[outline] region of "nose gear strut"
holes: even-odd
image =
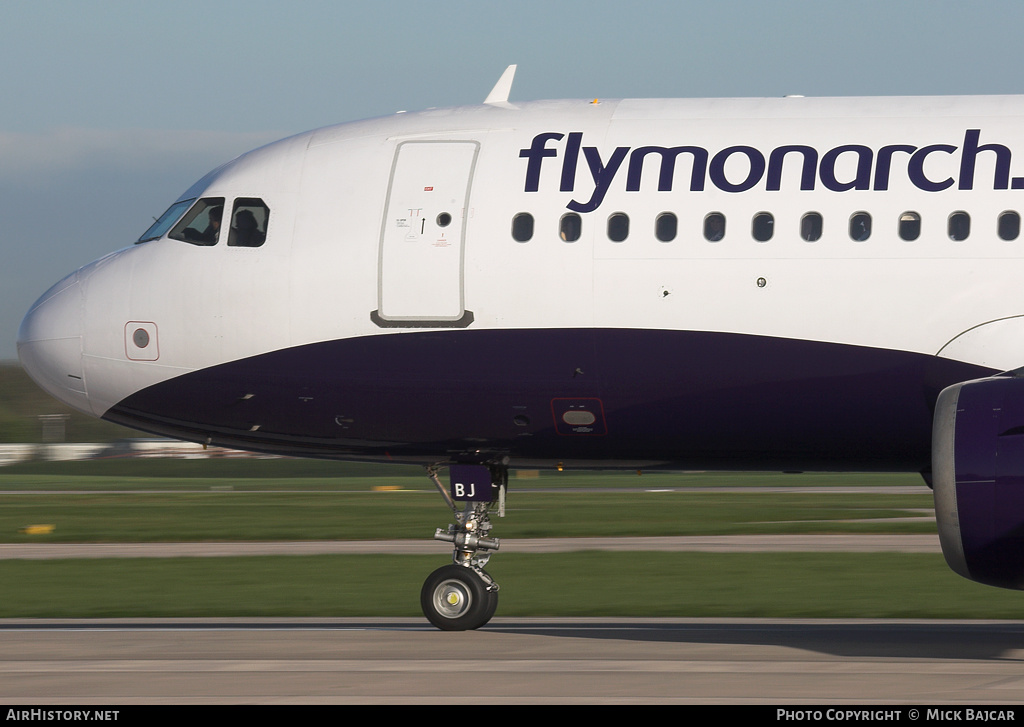
[[[497,504],[497,515],[503,518],[508,469],[506,465],[467,465],[455,464],[449,466],[452,482],[451,491],[440,482],[437,472],[440,465],[428,466],[427,472],[457,520],[445,530],[438,528],[433,539],[453,543],[453,563],[435,570],[426,580],[421,591],[421,607],[428,620],[441,630],[469,630],[481,627],[491,619],[497,607],[499,586],[484,569],[492,553],[500,547],[500,539],[488,537],[491,530],[490,509]],[[459,510],[456,501],[465,501],[463,509]]]

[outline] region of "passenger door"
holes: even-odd
[[[472,313],[465,310],[464,291],[464,253],[467,209],[479,144],[475,141],[406,141],[398,145],[393,163],[380,238],[378,296],[378,310],[372,314],[373,320],[382,327],[462,327],[472,322]]]

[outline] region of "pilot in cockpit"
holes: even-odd
[[[203,239],[208,242],[214,243],[218,240],[223,214],[223,206],[215,206],[210,209],[208,216],[208,225],[203,234]]]
[[[196,228],[190,226],[182,230],[179,238],[173,231],[171,236],[189,242],[208,245],[214,245],[218,242],[223,213],[223,206],[218,205],[209,207],[207,215],[207,227],[201,232]],[[201,218],[201,212],[192,218]]]
[[[242,247],[257,247],[263,244],[265,236],[258,228],[258,224],[252,211],[244,209],[235,214],[235,220],[230,244]]]

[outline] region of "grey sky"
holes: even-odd
[[[0,359],[14,358],[17,323],[35,298],[64,274],[104,253],[131,243],[186,187],[216,165],[265,141],[319,126],[407,109],[481,102],[507,64],[520,64],[511,99],[613,97],[954,94],[1019,93],[1024,85],[1019,64],[1024,5],[1020,0],[969,3],[944,1],[717,0],[713,2],[608,2],[601,0],[412,1],[181,2],[4,0],[0,9],[0,173]]]

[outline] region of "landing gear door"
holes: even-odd
[[[378,310],[371,314],[372,321],[383,327],[464,327],[473,321],[472,313],[464,308],[464,255],[466,223],[469,213],[469,196],[479,145],[477,141],[409,141],[398,144],[392,169],[380,239],[378,295]]]

